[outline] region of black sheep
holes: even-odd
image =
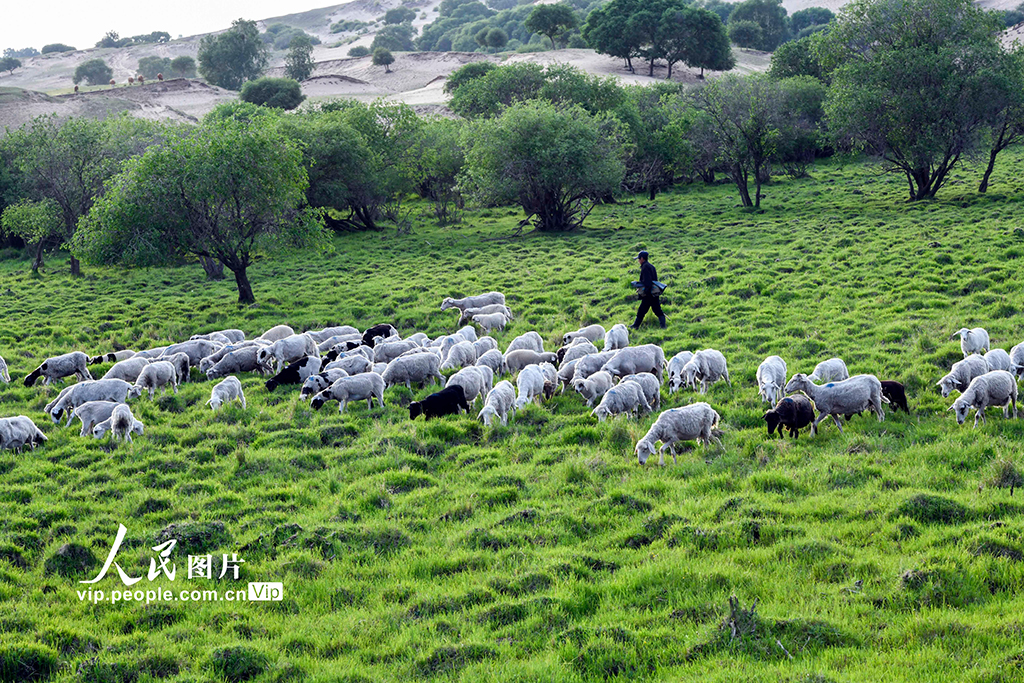
[[[457,414],[460,408],[469,411],[469,406],[466,400],[463,388],[459,385],[451,385],[438,392],[431,394],[419,402],[414,402],[409,405],[410,419],[414,419],[422,413],[427,421],[433,417],[440,417],[452,414]]]
[[[374,338],[378,336],[386,338],[397,332],[396,328],[390,324],[377,324],[367,329],[362,336],[362,343],[372,348],[374,345]]]
[[[894,381],[881,381],[881,392],[884,397],[888,399],[894,411],[901,409],[909,414],[909,410],[904,387],[900,382]]]
[[[316,364],[313,356],[307,356],[290,364],[284,368],[276,375],[265,382],[266,389],[272,392],[278,385],[293,384],[302,384],[306,378],[319,372],[320,365]],[[313,369],[311,365],[317,365]]]
[[[814,411],[810,400],[802,394],[797,394],[782,399],[775,408],[765,413],[764,418],[767,424],[769,437],[773,435],[777,428],[780,436],[784,436],[783,427],[789,430],[790,436],[798,438],[799,430],[809,425],[815,419]]]

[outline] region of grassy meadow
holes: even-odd
[[[1024,472],[1024,425],[990,409],[986,426],[958,426],[934,384],[961,355],[953,330],[981,325],[1003,349],[1024,340],[1024,191],[1018,152],[1001,161],[988,196],[976,195],[977,170],[961,170],[935,202],[905,204],[905,182],[868,164],[819,163],[805,180],[780,179],[766,187],[763,213],[743,213],[734,187],[695,185],[599,207],[576,234],[511,236],[522,214],[515,208],[473,209],[459,228],[435,228],[427,204],[413,204],[413,230],[338,236],[332,254],[265,261],[250,270],[258,305],[239,309],[232,279],[208,284],[198,265],[126,272],[90,267],[75,281],[57,256],[34,278],[25,253],[0,253],[0,349],[15,381],[0,388],[1,415],[28,414],[50,439],[34,452],[0,454],[0,681],[44,680],[125,683],[152,681],[588,681],[592,680],[815,681],[1024,681],[1024,493],[1007,487]],[[525,408],[506,427],[485,428],[471,415],[410,423],[406,405],[434,390],[388,389],[385,409],[354,403],[340,416],[335,402],[314,413],[293,386],[268,393],[259,377],[242,376],[249,409],[231,405],[214,414],[205,404],[211,385],[197,374],[179,392],[132,403],[147,430],[132,445],[117,446],[50,423],[42,409],[61,387],[24,387],[20,380],[49,354],[158,346],[215,328],[240,327],[252,336],[280,322],[300,329],[393,322],[404,334],[454,332],[456,313],[438,311],[442,297],[502,290],[517,317],[498,339],[502,349],[514,336],[535,328],[555,351],[563,333],[591,323],[630,323],[637,303],[629,288],[642,247],[669,288],[662,299],[670,327],[661,331],[652,317],[631,342],[662,344],[667,354],[713,346],[727,356],[733,385],[716,384],[707,396],[663,391],[663,409],[705,399],[722,414],[723,448],[692,447],[675,465],[638,467],[632,447],[657,416],[598,424],[575,393]],[[851,370],[905,383],[912,412],[853,418],[843,436],[828,422],[815,438],[768,440],[753,379],[758,362],[772,353],[784,357],[792,374],[838,354]],[[116,561],[145,588],[233,590],[251,581],[283,582],[281,602],[179,602],[92,604],[76,596],[106,558],[120,522],[129,530]],[[185,579],[187,554],[239,554],[241,580]],[[146,580],[153,546],[173,536],[178,577]],[[112,567],[100,589],[123,589]],[[71,558],[57,551],[70,542],[86,550]],[[741,608],[730,627],[730,595]]]

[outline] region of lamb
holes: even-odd
[[[225,377],[231,374],[243,372],[257,372],[264,375],[269,369],[258,361],[258,353],[261,347],[255,346],[241,348],[229,353],[222,358],[212,367],[206,371],[207,378],[211,380]]]
[[[786,383],[787,376],[787,367],[785,361],[776,354],[765,359],[759,366],[756,372],[756,380],[761,401],[767,402],[774,407],[782,397],[781,391]]]
[[[177,391],[177,371],[174,365],[167,361],[155,361],[145,367],[139,375],[134,385],[128,394],[127,399],[138,398],[147,389],[152,400],[157,389],[171,385],[176,395]]]
[[[44,385],[50,384],[59,379],[73,375],[80,381],[91,380],[93,379],[87,368],[88,358],[84,352],[76,351],[58,356],[48,358],[24,379],[24,386],[31,387],[41,375],[44,379]]]
[[[530,350],[540,353],[544,353],[543,340],[539,334],[535,331],[531,331],[514,338],[505,351],[505,356],[512,351],[521,349]]]
[[[603,369],[605,364],[613,358],[619,351],[616,350],[592,354],[583,357],[576,362],[573,379],[584,379]]]
[[[981,355],[973,354],[953,364],[950,373],[941,378],[937,384],[940,388],[942,397],[947,398],[954,389],[963,393],[975,378],[989,372],[987,363]]]
[[[492,313],[490,314],[477,314],[472,317],[472,322],[480,326],[485,333],[489,333],[495,330],[503,331],[508,321],[504,313]]]
[[[661,413],[647,432],[636,444],[635,451],[640,465],[644,465],[650,456],[654,454],[656,445],[659,441],[663,444],[659,450],[659,465],[664,466],[664,453],[667,448],[672,455],[674,464],[678,464],[674,447],[677,442],[694,440],[708,448],[713,441],[722,447],[721,441],[711,431],[719,425],[720,415],[708,404],[702,401],[693,404],[667,410]]]
[[[222,348],[223,344],[201,339],[198,339],[178,344],[173,344],[165,348],[159,359],[164,360],[177,353],[184,353],[188,355],[190,367],[194,366],[198,366],[202,359]]]
[[[318,411],[326,401],[333,400],[339,401],[339,413],[343,413],[348,401],[367,400],[368,408],[372,408],[372,399],[376,398],[380,407],[383,408],[384,379],[371,371],[353,376],[340,378],[325,390],[314,396],[311,402],[311,407]]]
[[[595,400],[600,399],[614,384],[612,375],[606,371],[599,371],[585,379],[576,379],[572,381],[573,389],[583,397],[586,401],[587,406],[593,408]]]
[[[93,427],[97,424],[109,418],[114,408],[120,403],[109,401],[89,401],[74,408],[71,415],[80,419],[82,423],[80,436],[84,437],[92,432]]]
[[[694,353],[690,351],[681,351],[669,360],[667,366],[667,371],[669,382],[669,393],[671,394],[683,386],[683,369],[688,362],[693,358]]]
[[[306,356],[315,355],[319,353],[317,344],[310,336],[303,334],[301,335],[293,335],[276,341],[265,347],[260,348],[257,353],[257,361],[263,365],[269,365],[272,358],[277,361],[275,372],[280,373],[285,365],[296,361]]]
[[[302,384],[309,377],[320,372],[321,366],[321,357],[315,354],[306,356],[290,364],[274,376],[265,382],[266,389],[270,392],[274,391],[278,385]]]
[[[493,383],[493,374],[488,366],[471,366],[463,368],[447,379],[446,387],[457,384],[463,387],[466,400],[471,403],[475,403],[477,397],[484,397],[491,390]]]
[[[473,342],[472,343],[478,358],[486,352],[490,350],[497,350],[498,346],[497,341],[492,337],[488,336],[484,336]]]
[[[1024,372],[1024,341],[1014,346],[1010,351],[1011,361],[1013,365],[1011,372],[1019,378]]]
[[[469,413],[469,405],[465,397],[462,385],[454,384],[430,395],[418,402],[413,402],[409,405],[410,419],[413,420],[421,414],[425,416],[425,420],[459,413],[462,409]]]
[[[700,381],[700,394],[706,394],[709,387],[723,379],[731,386],[725,356],[718,351],[713,349],[706,349],[696,352],[693,357],[684,367],[682,372],[684,384],[696,386],[696,382]]]
[[[883,403],[889,404],[889,400],[882,395],[880,381],[873,375],[868,374],[856,375],[848,379],[823,385],[815,385],[806,374],[798,373],[787,383],[785,390],[787,394],[796,391],[801,391],[811,399],[819,413],[811,425],[811,437],[815,435],[819,423],[830,415],[842,434],[840,415],[849,415],[871,409],[877,416],[879,421],[884,421]]]
[[[802,394],[796,394],[781,399],[773,408],[764,414],[764,419],[767,424],[769,438],[773,436],[775,431],[778,430],[779,436],[783,437],[783,426],[787,429],[791,437],[798,439],[800,429],[804,428],[814,420],[815,414],[810,400]]]
[[[544,362],[554,363],[556,360],[556,354],[549,352],[537,352],[526,349],[520,349],[507,352],[504,357],[506,370],[513,373],[519,371],[528,366]]]
[[[457,324],[462,325],[472,320],[474,315],[483,314],[503,313],[508,320],[512,320],[514,317],[510,309],[503,304],[493,304],[482,307],[470,308],[462,310]]]
[[[373,362],[369,360],[364,356],[360,354],[353,354],[338,359],[328,364],[324,369],[329,370],[339,368],[345,371],[348,375],[352,376],[360,374],[372,373]]]
[[[245,340],[245,332],[239,329],[226,329],[203,334],[192,335],[191,340],[202,339],[211,340],[214,336],[226,338],[230,344],[239,343]]]
[[[304,399],[319,393],[327,388],[340,378],[350,376],[344,370],[335,368],[311,376],[306,379],[300,391],[300,398]]]
[[[127,404],[118,404],[108,419],[95,425],[92,429],[93,438],[102,438],[107,431],[111,432],[113,438],[132,442],[131,433],[144,434],[144,424],[135,418]]]
[[[336,346],[348,342],[357,342],[361,345],[361,335],[357,333],[356,334],[336,335],[324,339],[318,343],[318,352],[325,353]]]
[[[961,340],[960,345],[965,358],[975,353],[987,352],[990,347],[989,335],[985,329],[979,327],[971,329],[962,328],[951,335],[950,340],[959,336]]]
[[[442,383],[446,381],[440,370],[440,358],[432,353],[421,353],[415,355],[399,357],[388,363],[382,375],[386,388],[402,384],[409,388],[415,383],[420,385],[424,384],[429,380],[432,384],[436,378]]]
[[[136,355],[135,351],[125,349],[120,351],[106,353],[95,356],[89,358],[88,363],[90,365],[94,365],[106,363],[114,363],[129,359]]]
[[[256,339],[261,339],[271,343],[296,335],[295,331],[288,325],[281,324],[273,327],[266,331]]]
[[[457,308],[460,312],[470,308],[478,308],[490,305],[500,304],[505,305],[505,296],[501,293],[494,291],[479,295],[470,296],[460,299],[448,297],[442,301],[440,309],[442,311]]]
[[[504,358],[500,351],[496,349],[491,349],[480,355],[475,364],[479,366],[486,366],[490,368],[494,374],[500,374],[505,372]]]
[[[850,375],[845,362],[839,358],[831,358],[816,365],[814,371],[809,377],[811,381],[816,383],[841,381],[849,379]]]
[[[518,396],[513,404],[516,410],[522,409],[526,404],[535,399],[543,397],[545,377],[539,366],[535,365],[524,367],[517,378]]]
[[[660,346],[653,344],[641,345],[618,350],[612,358],[606,362],[602,369],[608,371],[613,377],[617,377],[644,372],[649,372],[657,377],[661,381],[662,371],[666,363],[664,353]]]
[[[1004,417],[1009,417],[1009,410],[1012,405],[1014,419],[1018,418],[1016,404],[1018,391],[1016,381],[1011,373],[1001,370],[996,370],[984,374],[974,379],[969,386],[954,402],[948,410],[955,411],[957,422],[962,425],[966,419],[968,411],[972,408],[976,409],[974,427],[976,429],[979,417],[985,425],[985,409],[990,406],[1002,406]]]
[[[461,336],[465,340],[471,342],[475,342],[478,338],[476,331],[472,326],[467,325],[462,327],[456,332],[454,336]]]
[[[25,416],[16,416],[0,419],[0,449],[9,449],[19,451],[27,444],[33,451],[37,445],[41,445],[48,440],[31,419]]]
[[[403,353],[414,348],[420,348],[418,343],[410,341],[405,340],[399,341],[383,343],[373,347],[374,355],[373,362],[389,362],[398,357]]]
[[[618,383],[630,381],[636,382],[642,387],[646,401],[654,409],[660,409],[661,403],[661,397],[660,393],[661,383],[653,374],[644,372],[632,375],[628,375],[621,378]]]
[[[563,345],[567,345],[578,337],[583,337],[587,339],[592,343],[604,338],[606,333],[605,328],[598,324],[593,324],[579,329],[573,332],[566,333],[563,337]]]
[[[507,380],[502,380],[487,395],[483,409],[478,413],[478,418],[482,420],[485,426],[491,426],[494,419],[501,419],[502,425],[507,426],[508,414],[514,411],[514,406],[516,395],[514,386]]]
[[[1013,363],[1009,354],[1004,349],[996,348],[985,353],[983,357],[986,362],[988,371],[997,370],[1004,370],[1009,372],[1013,372]]]
[[[354,327],[347,325],[342,326],[327,327],[318,331],[307,331],[305,332],[319,344],[332,337],[361,337],[359,331]]]
[[[624,324],[618,323],[605,332],[603,350],[607,351],[625,348],[629,346],[629,337],[628,330]]]
[[[133,383],[136,381],[143,368],[150,364],[150,360],[142,357],[134,357],[126,360],[118,361],[103,375],[102,379],[118,378]]]
[[[440,366],[440,370],[448,370],[457,369],[475,364],[477,357],[476,349],[471,341],[463,341],[453,346],[448,353],[444,361]]]
[[[369,327],[363,334],[361,340],[363,344],[372,348],[375,346],[375,337],[382,337],[387,338],[398,334],[397,329],[391,324],[383,323]]]
[[[218,410],[222,405],[234,400],[238,400],[241,404],[244,410],[247,406],[246,401],[241,384],[237,377],[232,376],[226,378],[213,387],[211,391],[211,397],[206,403],[214,411]]]
[[[909,410],[906,397],[905,389],[902,383],[896,381],[886,380],[882,380],[881,385],[882,395],[887,398],[895,411],[900,409],[909,414]]]
[[[126,401],[132,385],[120,379],[102,379],[85,381],[71,386],[62,391],[54,400],[47,404],[44,410],[50,415],[53,422],[58,423],[63,413],[67,411],[69,425],[73,419],[72,410],[78,406],[90,401],[103,400],[121,403]]]
[[[641,412],[645,414],[651,410],[650,406],[646,400],[642,387],[637,382],[624,382],[610,388],[604,395],[598,406],[592,411],[591,415],[598,418],[601,423],[608,417],[620,414],[627,413],[638,416]]]
[[[560,356],[558,359],[560,366],[572,361],[588,355],[599,353],[598,348],[585,338],[579,337],[569,346],[560,348],[556,356]]]

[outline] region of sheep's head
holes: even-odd
[[[102,438],[110,428],[110,420],[106,420],[95,425],[92,430],[92,436],[97,439]]]
[[[410,420],[414,419],[423,413],[422,404],[419,402],[412,402],[409,406],[410,416]]]
[[[311,401],[310,405],[313,410],[319,411],[326,402],[327,398],[324,394],[324,392],[320,392],[319,394],[315,395]]]
[[[608,407],[602,404],[600,404],[592,411],[591,415],[597,418],[602,423],[610,414]]]
[[[491,405],[485,405],[478,415],[478,418],[482,419],[485,426],[489,427],[494,419],[497,415],[496,409]]]
[[[955,387],[952,375],[947,375],[941,379],[937,384],[940,388],[942,397],[944,398],[948,397],[951,392]]]
[[[221,399],[217,396],[213,396],[207,401],[207,405],[210,405],[211,409],[215,411],[221,407],[222,403]]]
[[[764,400],[774,404],[777,393],[780,387],[778,385],[774,380],[762,380],[760,387],[760,392]]]
[[[786,394],[798,391],[806,391],[808,387],[812,385],[812,383],[808,377],[802,373],[796,373],[786,385],[784,390]]]
[[[266,347],[260,348],[257,352],[257,363],[264,365],[272,358],[272,354],[270,350]]]
[[[440,309],[442,311],[448,310],[452,308],[457,308],[454,299],[450,297],[448,297],[443,300],[441,304]]]
[[[956,412],[955,413],[958,424],[962,425],[965,421],[971,406],[965,401],[958,399],[950,406],[948,410]]]
[[[958,337],[962,339],[966,339],[970,334],[971,330],[967,328],[962,328],[952,334],[950,338],[951,339]]]
[[[781,423],[781,418],[775,410],[771,410],[766,412],[763,417],[767,424],[768,434],[770,437],[778,429],[781,437],[782,431],[780,427]]]
[[[141,397],[144,388],[141,384],[136,384],[129,388],[126,398],[126,400],[130,400]]]
[[[637,457],[639,466],[645,465],[648,459],[656,453],[655,443],[643,437],[635,446],[635,453]]]
[[[136,434],[141,435],[144,433],[144,424],[140,421],[134,418],[132,426],[131,431]]]
[[[693,384],[695,380],[699,378],[700,372],[698,364],[691,359],[683,368],[681,372],[683,383],[687,385]]]

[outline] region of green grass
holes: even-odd
[[[127,272],[87,267],[84,279],[71,280],[60,257],[34,278],[23,253],[0,252],[0,348],[15,381],[0,389],[3,415],[32,415],[50,440],[31,454],[0,453],[0,681],[310,681],[443,680],[480,681],[687,680],[827,681],[1020,680],[1024,677],[1024,502],[1009,486],[1019,486],[1024,423],[994,414],[983,428],[958,427],[934,384],[961,353],[951,331],[982,324],[1003,349],[1024,339],[1024,240],[1019,153],[1002,160],[989,196],[974,195],[977,172],[956,174],[937,202],[906,204],[904,183],[867,165],[820,164],[802,181],[779,180],[767,187],[764,213],[742,212],[732,186],[685,186],[652,202],[639,197],[599,208],[577,234],[508,238],[521,215],[508,207],[473,210],[459,229],[431,228],[423,203],[411,235],[389,231],[338,237],[333,255],[264,261],[251,270],[258,306],[239,309],[232,281],[207,284],[198,265]],[[340,417],[331,403],[317,414],[284,387],[269,395],[255,376],[242,378],[250,408],[206,409],[210,383],[197,380],[170,394],[132,404],[147,430],[132,446],[114,446],[44,422],[42,408],[60,387],[25,389],[18,381],[45,357],[75,349],[147,348],[216,328],[240,327],[252,335],[283,321],[297,328],[390,321],[404,332],[450,333],[456,314],[437,310],[442,297],[501,289],[517,316],[498,342],[536,328],[553,350],[564,332],[585,324],[629,322],[637,303],[628,288],[639,248],[649,249],[666,291],[667,330],[646,326],[631,341],[662,344],[668,353],[713,346],[727,355],[734,385],[717,384],[706,398],[722,415],[723,447],[681,452],[678,465],[637,467],[631,448],[654,420],[596,422],[575,394],[525,409],[506,427],[485,428],[471,416],[409,422],[406,405],[432,390],[389,389],[384,410],[355,403]],[[852,370],[905,383],[912,413],[853,418],[843,436],[828,423],[815,438],[769,440],[753,380],[759,361],[779,353],[793,374],[837,354]],[[154,545],[174,536],[177,579],[141,580],[141,588],[227,589],[253,581],[282,581],[283,601],[85,604],[74,593],[106,557],[120,521],[129,531],[117,560],[131,576],[145,575]],[[187,553],[239,554],[240,582],[185,578]],[[756,610],[735,639],[725,622],[731,595]],[[664,392],[664,408],[700,400],[691,392]]]

